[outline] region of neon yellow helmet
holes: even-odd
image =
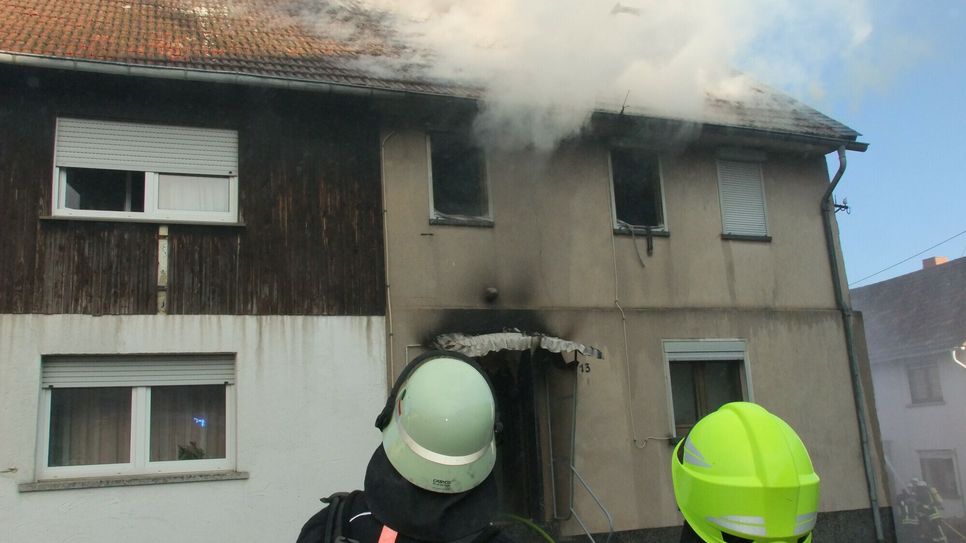
[[[376,425],[383,433],[383,447],[391,464],[409,482],[426,490],[443,493],[457,493],[469,490],[480,484],[492,471],[496,456],[494,435],[496,424],[496,407],[491,387],[481,368],[472,360],[460,354],[440,351],[425,354],[413,360],[401,374]]]
[[[684,517],[698,536],[708,543],[811,543],[819,496],[819,478],[815,472],[804,444],[794,430],[785,422],[758,405],[745,402],[728,403],[698,422],[685,439],[677,444],[672,461],[672,477],[676,501]]]

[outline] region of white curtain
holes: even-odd
[[[158,208],[168,210],[229,212],[230,199],[229,182],[228,177],[215,177],[160,174],[158,184]]]

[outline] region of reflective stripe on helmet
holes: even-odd
[[[707,521],[721,528],[736,532],[736,535],[747,535],[761,537],[766,536],[765,521],[763,517],[757,516],[745,516],[732,515],[718,518],[714,517],[706,517]]]
[[[802,533],[811,531],[815,526],[817,518],[817,513],[810,513],[796,516],[795,533]]]
[[[452,466],[460,466],[470,464],[480,459],[491,447],[493,443],[489,442],[485,446],[477,451],[468,455],[458,456],[452,456],[446,455],[429,450],[418,443],[410,436],[406,430],[401,418],[396,421],[397,429],[400,437],[410,450],[424,459],[438,464]]]
[[[689,436],[685,442],[684,459],[690,464],[700,467],[711,467],[711,466],[693,444]]]

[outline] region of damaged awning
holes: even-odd
[[[517,331],[503,331],[505,332],[474,335],[459,333],[442,334],[436,337],[431,344],[433,348],[458,352],[470,357],[480,357],[489,353],[503,350],[520,351],[527,351],[537,349],[543,349],[555,353],[576,352],[589,357],[604,359],[601,351],[595,347],[543,334]]]

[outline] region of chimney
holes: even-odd
[[[948,258],[944,256],[938,256],[922,260],[922,265],[923,269],[934,267],[948,262]]]

